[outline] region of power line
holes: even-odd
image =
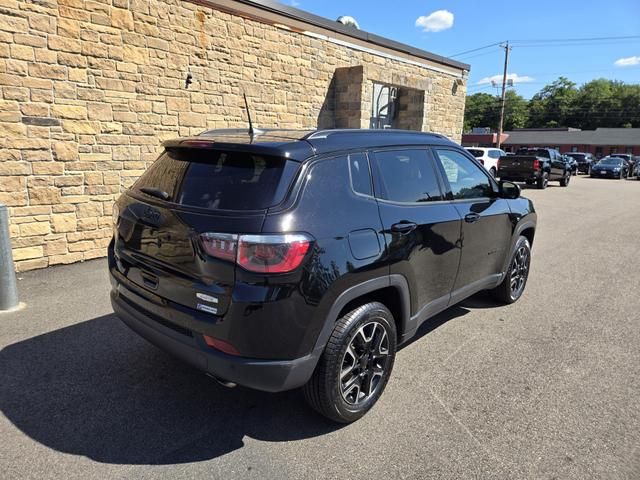
[[[469,50],[452,55],[449,55],[449,58],[451,58],[474,52],[499,45],[504,42],[500,41],[502,42],[497,42],[492,44],[470,50]]]
[[[540,43],[536,44],[516,44],[515,47],[519,49],[526,48],[554,48],[573,47],[594,46],[617,45],[627,45],[631,43],[636,43],[640,42],[640,38],[636,40],[618,41],[614,41],[598,43],[574,43],[552,44],[544,44]]]
[[[498,50],[494,50],[486,52],[485,52],[473,55],[467,56],[462,57],[464,58],[460,58],[460,60],[465,61],[475,58],[490,55],[492,55],[499,52]]]
[[[529,47],[540,46],[544,46],[556,43],[562,44],[573,43],[579,45],[575,42],[584,42],[584,44],[593,44],[598,42],[619,41],[640,40],[640,35],[630,35],[626,36],[591,37],[573,38],[539,39],[528,39],[510,40],[510,43],[520,47],[529,46]],[[506,42],[505,40],[457,53],[449,56],[449,58],[459,57],[464,55],[500,45]],[[535,45],[537,44],[545,44],[543,45]]]
[[[568,38],[560,39],[531,39],[515,40],[511,40],[511,43],[544,43],[567,42],[578,42],[576,41],[585,42],[597,41],[610,40],[621,40],[636,39],[640,39],[640,35],[633,35],[629,36],[621,36],[599,37]]]

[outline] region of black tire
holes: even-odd
[[[542,176],[536,181],[537,188],[540,189],[544,189],[548,186],[549,176],[548,172],[543,172]]]
[[[342,423],[348,423],[358,420],[375,404],[383,392],[391,373],[395,358],[397,338],[395,323],[391,312],[380,302],[371,302],[354,309],[338,320],[311,379],[302,389],[306,401],[316,411],[334,421]],[[361,387],[365,383],[372,391],[360,399]],[[375,325],[369,344],[365,342],[366,333],[360,334],[360,331],[371,332],[371,325]],[[353,364],[343,380],[341,373],[350,368],[344,364],[352,359]],[[386,345],[386,355],[382,346]],[[346,385],[355,378],[351,385]],[[371,387],[376,377],[375,386]],[[347,351],[354,352],[354,356]],[[378,349],[377,356],[374,350]],[[386,337],[386,343],[382,331]],[[354,392],[356,386],[358,391]]]
[[[501,284],[492,290],[491,293],[496,299],[506,304],[511,304],[517,301],[522,295],[525,289],[529,272],[531,256],[531,248],[528,240],[525,236],[520,236],[516,243],[509,262],[506,275]],[[513,289],[515,280],[517,288]],[[524,257],[520,256],[524,253]]]
[[[565,173],[564,177],[560,180],[560,184],[562,187],[566,187],[569,185],[571,178],[571,172],[569,171]]]

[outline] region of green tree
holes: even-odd
[[[578,90],[575,83],[569,80],[565,77],[559,77],[558,79],[543,88],[533,96],[529,103],[529,126],[536,127],[567,126],[567,122],[572,118],[574,102],[578,94]]]
[[[489,127],[493,129],[497,128],[499,113],[498,107],[499,105],[497,96],[485,93],[477,93],[467,97],[466,100],[464,120],[464,131],[469,131],[473,128],[480,127]]]
[[[503,130],[507,131],[519,128],[523,128],[527,125],[529,114],[529,102],[513,90],[507,90],[505,97],[505,110]]]
[[[634,127],[640,127],[640,85],[629,85],[622,82],[605,79],[597,79],[582,85],[575,103],[575,114],[576,124],[585,129],[590,129],[600,127],[623,127],[627,125]]]
[[[468,131],[476,127],[488,127],[496,131],[499,123],[501,100],[499,96],[492,95],[485,93],[477,93],[468,97],[465,109],[464,130]],[[508,130],[525,127],[528,119],[528,101],[512,90],[507,90],[505,97],[505,110],[503,130]]]

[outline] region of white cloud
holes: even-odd
[[[525,75],[521,76],[516,73],[510,73],[506,75],[508,80],[513,80],[513,84],[521,83],[525,83],[534,81],[534,77],[526,76]],[[501,84],[503,78],[503,74],[499,74],[489,77],[482,78],[481,80],[477,82],[477,85],[491,84],[491,82],[495,82]]]
[[[427,16],[422,16],[418,17],[415,23],[415,27],[421,27],[426,32],[437,32],[452,28],[454,21],[454,14],[446,10],[439,10],[433,12]]]
[[[618,67],[623,67],[640,65],[640,56],[633,56],[629,57],[621,58],[614,62],[614,65]]]

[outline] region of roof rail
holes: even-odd
[[[323,129],[314,131],[302,138],[306,140],[322,138],[326,138],[332,135],[339,134],[363,135],[370,134],[396,134],[433,136],[439,138],[448,138],[443,135],[437,133],[408,130],[394,129]]]
[[[215,135],[222,135],[245,134],[249,135],[250,133],[249,129],[245,128],[227,128],[223,129],[214,129],[206,130],[198,134],[198,136]],[[302,129],[272,128],[268,128],[264,129],[255,129],[254,134],[256,136],[276,133],[287,132],[291,132],[300,131],[302,134],[313,130],[311,129]]]

